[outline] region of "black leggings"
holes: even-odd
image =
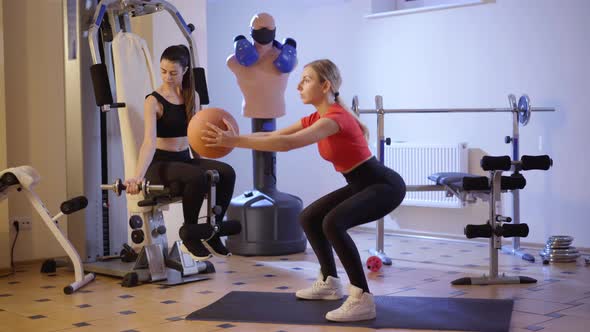
[[[233,195],[235,180],[235,171],[231,166],[225,163],[214,160],[197,158],[191,159],[188,149],[183,151],[176,152],[161,150],[157,149],[145,177],[152,184],[161,184],[170,187],[174,187],[174,191],[180,192],[182,196],[182,201],[184,220],[185,223],[197,223],[200,209],[208,190],[206,174],[206,170],[217,170],[220,176],[219,183],[216,184],[216,203],[222,207],[222,213],[216,218],[218,223],[222,222],[224,216]]]
[[[373,157],[362,164],[344,176],[348,184],[341,188],[322,197],[304,209],[300,216],[302,226],[313,249],[318,258],[324,278],[328,276],[337,277],[337,272],[332,250],[333,246],[349,278],[351,284],[364,290],[369,291],[359,253],[353,241],[346,231],[350,228],[376,220],[387,215],[400,205],[406,195],[406,186],[401,176],[394,171],[382,165]]]

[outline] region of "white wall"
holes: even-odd
[[[373,108],[375,94],[383,95],[385,108],[508,107],[506,95],[528,93],[534,106],[556,107],[556,114],[534,113],[529,125],[521,129],[521,154],[549,154],[554,160],[554,167],[548,172],[532,171],[525,173],[528,185],[521,193],[521,218],[532,228],[526,242],[543,243],[549,235],[566,234],[575,236],[574,244],[579,247],[590,247],[590,225],[587,221],[590,210],[586,185],[590,177],[587,172],[589,132],[585,129],[590,117],[585,108],[590,101],[586,90],[590,82],[589,48],[585,34],[590,28],[590,2],[583,0],[524,0],[518,1],[498,0],[490,4],[376,19],[365,19],[363,15],[370,12],[370,2],[361,0],[293,1],[216,0],[208,2],[209,88],[213,105],[225,108],[235,115],[243,132],[250,131],[250,121],[240,116],[241,94],[230,71],[225,66],[225,59],[232,51],[233,37],[238,34],[248,35],[250,18],[257,12],[266,11],[274,15],[277,25],[277,40],[290,36],[298,41],[299,66],[291,76],[286,95],[288,114],[277,121],[280,128],[291,123],[313,110],[298,101],[296,86],[303,64],[318,58],[328,57],[338,64],[345,80],[340,93],[349,101],[355,94],[359,96],[361,108]],[[511,133],[511,114],[433,114],[427,115],[387,115],[386,134],[394,140],[430,142],[468,142],[472,149],[494,155],[511,154],[510,146],[503,143],[503,138]],[[325,193],[345,183],[317,153],[315,146],[279,155],[277,161],[278,189],[298,195],[308,204]],[[386,221],[387,228],[410,232],[425,232],[435,235],[460,236],[466,223],[480,224],[486,221],[486,206],[458,210],[401,207]],[[224,159],[235,167],[238,174],[236,193],[252,188],[250,151],[236,150]],[[372,129],[375,138],[375,116],[366,115],[362,117]]]

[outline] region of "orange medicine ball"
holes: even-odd
[[[217,126],[223,130],[229,130],[223,120],[225,118],[232,125],[236,132],[236,134],[239,134],[239,129],[237,123],[231,114],[220,108],[206,108],[197,112],[190,120],[187,130],[188,141],[192,149],[196,151],[200,156],[213,159],[220,158],[231,152],[234,149],[230,147],[206,147],[206,142],[200,138],[205,135],[201,130],[209,129],[205,123],[209,122]]]

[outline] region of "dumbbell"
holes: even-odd
[[[152,192],[165,191],[165,187],[162,185],[150,185],[149,181],[144,179],[139,185],[139,190],[146,196]],[[113,184],[101,185],[101,190],[110,190],[114,192],[118,196],[120,196],[122,191],[126,191],[126,187],[121,180],[122,179],[117,179]]]

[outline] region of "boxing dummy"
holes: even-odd
[[[227,238],[226,245],[233,253],[244,255],[278,255],[304,252],[307,241],[298,221],[298,216],[302,209],[302,201],[298,197],[278,191],[276,187],[277,178],[276,171],[276,152],[253,151],[253,176],[255,189],[233,199],[227,211],[227,218],[241,222],[242,233]],[[234,53],[227,58],[227,66],[235,76],[243,96],[242,115],[252,119],[252,132],[268,132],[276,130],[276,118],[285,115],[285,103],[284,96],[290,72],[297,66],[296,42],[289,37],[281,43],[275,40],[276,26],[273,17],[265,12],[254,15],[250,23],[252,42],[240,34],[234,40]]]
[[[296,42],[290,38],[286,38],[284,42],[280,43],[274,39],[276,31],[275,21],[272,16],[265,12],[254,15],[250,23],[252,43],[245,37],[241,35],[237,36],[234,40],[235,53],[229,56],[226,62],[229,69],[234,73],[239,87],[243,95],[242,114],[246,117],[260,119],[275,119],[285,114],[285,107],[284,94],[290,72],[294,69],[297,63],[296,54]]]

